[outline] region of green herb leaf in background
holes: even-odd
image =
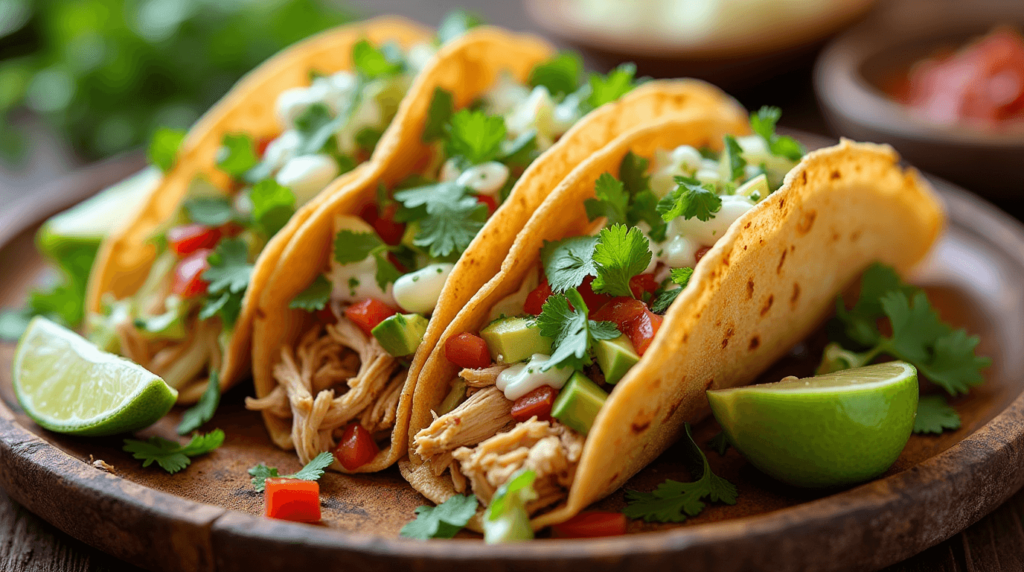
[[[477,498],[473,494],[466,496],[457,493],[443,503],[434,507],[422,505],[415,509],[416,518],[401,528],[400,536],[422,540],[428,540],[432,538],[452,538],[466,525],[476,512],[478,505]]]
[[[211,370],[209,376],[207,387],[197,403],[185,411],[177,428],[178,435],[185,435],[200,428],[203,424],[211,420],[219,404],[220,396],[219,371]]]
[[[248,474],[252,476],[251,482],[256,492],[263,492],[265,488],[265,482],[267,478],[285,478],[309,481],[317,481],[324,475],[324,470],[336,460],[331,452],[321,452],[297,472],[289,475],[279,475],[278,469],[261,463],[249,469]]]

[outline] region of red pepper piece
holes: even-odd
[[[168,245],[172,251],[180,257],[188,255],[200,249],[213,249],[221,239],[222,234],[220,228],[214,228],[199,224],[187,224],[170,228],[166,234]]]
[[[552,533],[555,538],[591,538],[624,535],[626,531],[627,519],[623,513],[592,511],[588,511],[579,514],[565,522],[552,526]]]
[[[445,343],[445,354],[447,359],[454,364],[462,368],[478,369],[488,367],[491,363],[491,356],[486,342],[480,337],[470,333],[462,333],[448,339]]]
[[[298,522],[317,522],[321,520],[319,493],[319,487],[318,482],[284,478],[268,478],[265,482],[265,517]]]
[[[179,261],[175,269],[172,284],[172,292],[185,298],[189,298],[207,293],[208,282],[202,279],[202,274],[210,267],[207,258],[212,251],[208,249],[199,249]]]
[[[545,385],[534,390],[522,397],[516,400],[511,410],[511,415],[517,422],[524,422],[535,416],[541,421],[550,421],[553,402],[557,396],[558,391],[549,386]]]

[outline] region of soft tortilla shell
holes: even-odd
[[[680,436],[684,422],[700,421],[709,412],[704,390],[746,384],[811,332],[832,308],[836,294],[874,260],[906,271],[924,256],[942,229],[944,216],[937,198],[915,170],[901,170],[896,153],[888,146],[845,142],[810,154],[786,176],[785,186],[738,220],[697,266],[689,284],[670,309],[656,339],[639,363],[616,385],[589,434],[567,503],[533,520],[535,529],[561,522],[621,486]],[[418,412],[437,406],[434,398],[456,373],[440,351],[447,337],[482,326],[492,305],[515,289],[528,271],[536,265],[543,240],[556,240],[583,232],[589,224],[582,202],[594,196],[594,182],[602,172],[615,172],[627,150],[649,158],[656,149],[686,144],[720,144],[724,125],[703,118],[696,121],[671,121],[625,134],[572,172],[524,228],[498,275],[466,306],[447,329],[426,364],[413,408]],[[411,463],[404,467],[409,482],[432,501],[443,502],[453,493],[449,482],[436,477],[410,452]],[[411,424],[410,435],[420,428]]]
[[[193,126],[182,145],[176,165],[153,191],[132,222],[106,238],[102,243],[90,277],[86,301],[88,311],[99,312],[102,295],[109,292],[119,299],[133,295],[146,279],[156,255],[156,247],[147,241],[177,210],[192,180],[198,175],[204,175],[220,188],[227,189],[230,183],[227,176],[216,168],[216,156],[224,134],[240,132],[259,138],[278,135],[282,129],[273,110],[278,95],[287,89],[308,84],[310,71],[329,73],[350,69],[352,45],[363,38],[377,45],[391,41],[407,47],[432,39],[433,31],[403,18],[382,17],[329,30],[291,46],[268,60],[245,76]],[[263,287],[290,237],[300,226],[309,210],[300,210],[268,244],[256,262],[239,319],[236,324],[220,373],[221,389],[226,390],[248,374],[253,310]],[[205,383],[191,388],[178,401],[195,402],[205,389]],[[323,191],[310,205],[323,199],[327,193]],[[339,179],[356,177],[352,171]]]

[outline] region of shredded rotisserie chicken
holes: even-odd
[[[343,317],[336,324],[327,326],[325,332],[318,327],[306,333],[295,348],[282,347],[281,360],[274,368],[274,376],[279,385],[262,399],[247,399],[246,408],[264,411],[284,419],[292,418],[291,440],[301,462],[307,463],[320,452],[333,450],[339,433],[351,420],[358,420],[371,434],[389,429],[394,426],[399,397],[408,372],[372,338],[367,336],[356,326]]]
[[[173,341],[148,338],[135,327],[131,320],[125,320],[115,326],[121,350],[126,357],[158,375],[179,391],[179,401],[185,403],[196,402],[205,390],[208,380],[207,371],[220,371],[223,355],[219,339],[221,324],[220,319],[200,320],[194,315],[189,318],[192,325],[188,330],[189,334],[183,341]]]
[[[481,388],[495,385],[499,374],[509,367],[506,365],[494,365],[490,367],[479,369],[462,369],[459,376],[466,381],[468,387],[477,388]]]
[[[536,500],[528,504],[527,509],[531,513],[555,503],[566,495],[572,483],[585,441],[584,437],[557,422],[538,421],[535,417],[517,425],[509,431],[495,435],[473,447],[461,447],[453,452],[455,464],[452,468],[453,475],[458,470],[469,482],[473,492],[482,502],[488,505],[498,487],[507,482],[520,469],[528,469],[536,472],[536,479],[533,486],[538,495]]]

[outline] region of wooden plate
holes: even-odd
[[[397,538],[397,532],[424,500],[404,483],[396,469],[369,476],[326,475],[322,481],[323,524],[318,527],[261,519],[262,497],[251,489],[246,469],[262,461],[290,473],[300,467],[292,454],[272,447],[257,414],[243,410],[244,385],[228,393],[209,428],[222,427],[228,435],[224,446],[173,477],[154,467],[145,469],[121,449],[121,438],[87,439],[57,435],[38,428],[21,411],[11,392],[10,367],[14,346],[0,344],[0,483],[14,499],[67,533],[123,559],[149,569],[198,571],[311,570],[332,566],[353,570],[532,570],[541,565],[572,570],[663,569],[686,564],[688,570],[870,570],[902,560],[961,531],[1010,497],[1024,482],[1024,352],[1020,351],[1024,330],[1024,227],[978,198],[941,181],[934,181],[949,209],[950,228],[915,281],[926,287],[945,319],[982,336],[981,352],[994,358],[986,384],[953,403],[965,422],[960,430],[939,436],[914,436],[894,467],[878,480],[848,490],[809,492],[786,487],[760,474],[731,449],[724,457],[709,454],[713,470],[737,485],[741,496],[735,506],[710,505],[700,516],[677,526],[631,522],[628,537],[584,541],[540,540],[520,545],[488,546],[468,535],[457,540],[421,542]],[[32,234],[44,217],[138,168],[137,157],[101,165],[62,182],[22,206],[0,212],[0,306],[18,305],[44,266],[32,246]],[[667,478],[690,480],[673,449],[627,483],[627,487],[648,490]],[[788,373],[808,374],[824,342],[813,336],[764,376],[769,381]],[[180,410],[141,434],[173,437]],[[599,509],[618,510],[625,506],[621,491],[597,504]],[[696,438],[702,445],[717,429],[711,421],[697,427]],[[101,459],[114,466],[116,475],[93,467],[89,459]]]

